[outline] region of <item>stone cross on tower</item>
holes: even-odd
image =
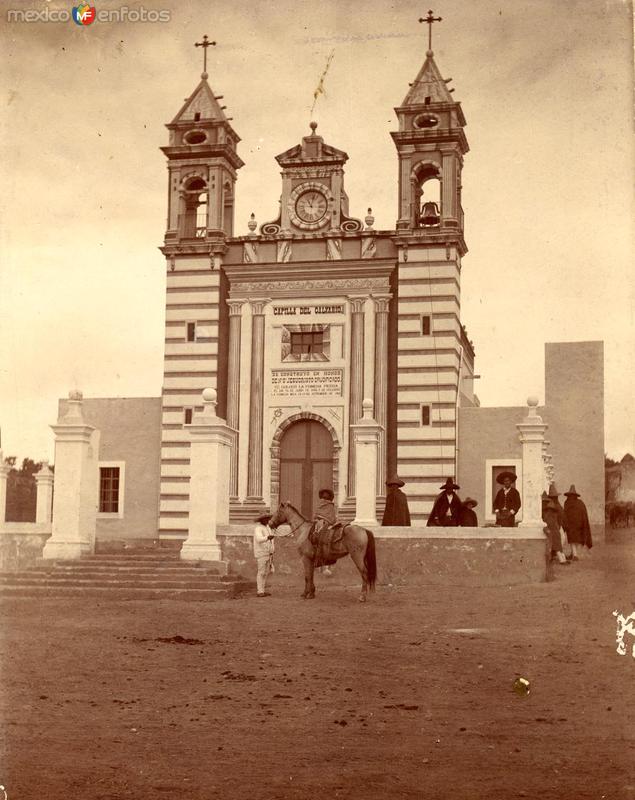
[[[431,52],[432,50],[432,24],[435,22],[442,22],[442,17],[433,17],[433,11],[429,10],[426,18],[420,18],[418,23],[427,23],[429,27],[429,38],[428,51]]]
[[[203,72],[201,76],[203,79],[207,79],[208,75],[207,70],[207,48],[210,46],[215,46],[217,42],[213,41],[209,41],[207,35],[203,35],[203,41],[195,44],[196,47],[202,47],[204,56],[204,63]]]

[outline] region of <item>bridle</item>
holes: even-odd
[[[299,511],[289,504],[290,507],[302,518],[302,522],[300,522],[297,526],[292,528],[289,535],[293,535],[302,525],[306,523],[310,523],[310,520],[305,520],[307,519],[303,518]]]

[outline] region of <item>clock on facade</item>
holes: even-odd
[[[314,189],[311,189],[302,193],[296,201],[295,207],[297,215],[302,221],[309,223],[319,222],[325,215],[328,208],[328,203],[326,198],[323,193]]]
[[[316,230],[326,224],[329,219],[329,213],[332,203],[332,197],[327,187],[317,182],[310,182],[299,185],[295,188],[289,197],[288,208],[291,220],[296,226],[308,231]]]

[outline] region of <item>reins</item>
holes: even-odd
[[[289,535],[293,535],[300,528],[301,528],[303,524],[308,523],[310,524],[310,520],[305,519],[299,511],[293,507],[290,503],[289,506],[302,520],[297,526],[292,528]]]

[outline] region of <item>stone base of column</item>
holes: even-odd
[[[270,513],[262,498],[246,498],[244,502],[235,501],[230,498],[229,515],[229,522],[238,524],[251,523],[261,514]]]
[[[180,552],[180,558],[183,560],[199,560],[215,562],[226,565],[222,558],[221,546],[217,543],[190,543],[184,542]]]
[[[42,556],[43,559],[58,559],[65,560],[78,559],[83,556],[92,554],[95,550],[89,543],[76,541],[72,542],[54,541],[48,540],[44,546]]]
[[[338,508],[337,514],[339,521],[351,523],[356,513],[356,501],[355,497],[347,497],[343,503]]]
[[[369,527],[378,527],[379,524],[377,519],[376,518],[372,519],[353,519],[351,524],[364,528]]]
[[[544,520],[524,520],[520,522],[516,527],[521,528],[534,528],[544,527]]]

